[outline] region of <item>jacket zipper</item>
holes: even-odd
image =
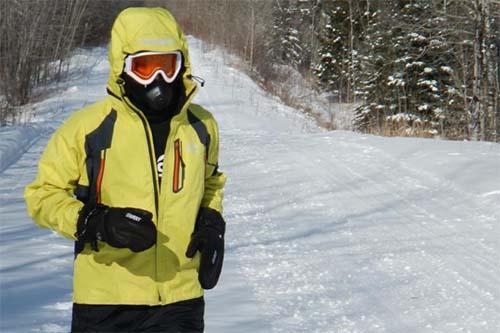
[[[158,180],[156,174],[156,166],[155,164],[156,160],[153,155],[154,153],[149,132],[149,126],[145,118],[139,110],[136,110],[136,108],[128,102],[126,98],[122,99],[140,118],[144,128],[146,136],[150,161],[151,169],[153,178],[153,182],[155,198],[155,207],[157,219],[159,219],[159,195],[158,186],[159,188]],[[197,89],[195,87],[189,94],[186,98],[183,105],[180,110],[179,115],[186,106],[190,101]],[[121,92],[124,96],[123,86],[119,84]],[[169,137],[167,138],[167,142],[166,146],[168,146]],[[171,130],[172,133],[172,127]]]
[[[154,149],[151,142],[149,126],[147,123],[147,121],[140,111],[136,110],[134,106],[129,103],[126,99],[122,99],[133,111],[133,112],[137,114],[140,119],[143,126],[145,132],[148,149],[151,170],[153,181],[153,186],[155,201],[155,209],[157,220],[159,217],[159,200],[158,181],[156,173],[156,169],[154,154]]]
[[[149,125],[147,124],[146,120],[143,119],[142,115],[139,115],[140,118],[144,128],[146,136],[149,155],[150,159],[150,163],[153,180],[154,193],[155,201],[155,208],[157,220],[159,217],[159,200],[158,181],[156,173],[156,166],[154,162],[153,163],[155,153],[152,144],[150,136],[148,129],[149,129]]]
[[[136,110],[134,106],[129,103],[126,98],[121,99],[138,115],[141,120],[146,136],[150,161],[151,168],[153,179],[154,192],[155,200],[155,209],[156,213],[157,223],[159,223],[159,203],[158,178],[156,174],[156,160],[153,155],[155,154],[151,141],[149,126],[146,119],[139,110]],[[183,105],[180,110],[179,115],[189,102],[197,89],[195,87],[189,94],[186,98]],[[156,244],[155,251],[155,277],[158,278],[158,247]],[[162,300],[161,295],[158,290],[158,300],[161,305]],[[123,87],[124,86],[120,85],[120,89],[124,95]],[[167,147],[168,145],[169,138],[167,138]]]
[[[153,180],[153,184],[155,204],[155,209],[157,222],[157,226],[159,223],[159,202],[158,179],[156,173],[156,167],[153,156],[155,152],[153,147],[151,141],[149,126],[144,116],[130,104],[128,103],[126,99],[122,99],[138,116],[140,118],[145,132],[148,149],[151,171]],[[155,245],[155,276],[158,280],[158,247],[159,246]],[[158,289],[158,301],[161,305],[162,302],[161,295]]]

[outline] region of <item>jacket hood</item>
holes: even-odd
[[[167,52],[179,50],[183,56],[183,81],[187,96],[195,89],[196,85],[191,78],[191,67],[189,57],[187,41],[180,27],[170,12],[163,8],[155,8],[131,7],[124,10],[118,15],[114,22],[111,32],[111,40],[109,46],[109,52],[108,56],[110,65],[110,71],[107,88],[114,94],[118,96],[123,97],[118,81],[124,67],[125,58],[130,54],[134,54],[143,51],[152,51]]]

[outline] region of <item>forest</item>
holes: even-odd
[[[266,89],[291,103],[301,96],[290,96],[286,78],[293,73],[299,76],[304,84],[325,95],[334,103],[352,103],[355,107],[351,128],[357,131],[387,136],[413,136],[460,140],[500,141],[500,0],[206,0],[109,1],[65,0],[18,1],[8,0],[0,3],[0,76],[0,124],[8,124],[17,110],[34,98],[33,88],[59,78],[64,70],[64,60],[72,49],[106,43],[113,17],[123,8],[137,5],[164,6],[172,11],[185,31],[212,45],[221,47],[239,57],[247,72]]]

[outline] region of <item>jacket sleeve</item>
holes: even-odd
[[[219,144],[219,133],[217,123],[212,117],[209,125],[210,141],[210,145],[207,158],[207,165],[205,179],[205,190],[201,205],[202,206],[211,208],[221,213],[223,209],[222,205],[223,197],[223,189],[226,182],[226,176],[218,170]]]
[[[65,123],[55,132],[49,141],[40,159],[36,179],[25,188],[24,195],[28,212],[37,225],[51,229],[68,238],[75,240],[76,225],[79,212],[84,205],[73,196],[79,177],[79,166],[84,151],[78,148],[76,131],[70,124]]]

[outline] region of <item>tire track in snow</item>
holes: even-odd
[[[461,267],[463,271],[472,272],[474,271],[479,273],[472,273],[473,279],[485,282],[490,286],[494,286],[499,282],[497,277],[499,272],[495,273],[493,272],[498,269],[498,264],[494,259],[495,253],[491,253],[490,249],[483,247],[481,242],[475,242],[473,247],[452,240],[448,237],[444,237],[434,231],[437,226],[450,232],[455,235],[457,231],[454,224],[443,222],[450,219],[450,216],[472,222],[474,219],[474,212],[488,210],[488,208],[475,203],[475,197],[463,193],[443,184],[436,179],[423,178],[434,183],[430,185],[440,197],[438,201],[434,196],[431,201],[425,200],[435,206],[430,212],[415,200],[407,199],[407,192],[402,192],[401,189],[405,188],[409,189],[414,188],[416,184],[420,183],[422,178],[410,176],[413,174],[412,170],[392,159],[395,165],[391,170],[403,169],[403,177],[399,177],[399,182],[391,181],[391,179],[395,179],[394,175],[385,175],[386,182],[383,184],[374,181],[352,171],[352,166],[348,168],[347,163],[343,164],[354,174],[365,179],[366,182],[372,184],[372,186],[385,187],[398,198],[400,198],[407,206],[426,217],[428,221],[434,222],[429,227],[425,228],[420,224],[414,224],[419,226],[422,231],[432,234],[449,248],[460,254],[461,257],[454,260],[453,267]],[[466,201],[461,202],[462,206],[459,208],[463,209],[463,204],[472,207],[467,210],[473,212],[469,217],[456,212],[456,205],[451,204],[449,198],[453,199],[460,196],[468,197]],[[473,258],[466,264],[459,258]],[[446,214],[440,218],[435,215],[445,211]],[[377,155],[384,155],[385,158],[389,157],[377,149]],[[359,145],[361,151],[366,151],[366,146]],[[483,292],[489,296],[490,301],[495,299],[487,292]],[[425,184],[426,185],[419,188],[428,188],[429,184]],[[470,233],[478,232],[471,228]],[[370,167],[370,163],[364,163],[364,165]],[[484,256],[488,251],[490,255],[486,257]],[[357,161],[363,160],[361,156]],[[481,235],[485,235],[484,230]],[[493,258],[488,261],[488,257]],[[500,304],[495,304],[496,308]],[[445,206],[446,202],[450,203]],[[495,297],[499,298],[500,294]],[[495,220],[492,216],[491,220]]]
[[[340,188],[343,192],[335,197],[339,202],[334,209],[340,209],[342,202],[355,200],[358,204],[362,203],[369,207],[367,217],[372,213],[379,213],[376,207],[384,207],[385,203],[378,200],[369,200],[372,205],[367,205],[367,198],[360,195],[352,185],[359,177],[338,160],[339,155],[329,155],[335,151],[328,151],[328,145],[322,145],[327,149],[321,157],[315,154],[314,146],[320,144],[321,138],[328,138],[328,136],[320,136],[320,138],[306,138],[312,141],[310,150],[303,146],[301,152],[297,154],[300,158],[302,168],[306,170],[315,170],[315,172],[307,172],[311,179],[321,179],[330,191],[334,192]],[[362,289],[362,295],[363,303],[368,303],[376,305],[377,311],[370,312],[363,314],[353,315],[348,332],[363,332],[367,331],[374,332],[413,332],[411,324],[402,320],[401,315],[391,308],[384,298],[376,293],[372,285]],[[356,226],[356,219],[365,217],[356,213],[342,213],[347,221],[349,247],[352,254],[359,255],[370,251],[365,243],[364,247],[361,239],[357,238],[356,231],[352,231]],[[366,265],[371,263],[364,262],[361,268],[353,267],[356,274],[362,274],[363,270],[369,271],[371,276],[378,276],[381,285],[391,280],[383,271],[378,271]],[[350,304],[357,301],[352,296],[343,302],[340,311],[348,314],[352,311]],[[355,279],[355,285],[362,286],[364,281]],[[332,327],[331,332],[335,332],[339,329],[345,329],[345,327]],[[371,323],[364,323],[366,317],[372,317]],[[332,139],[329,143],[338,144]],[[383,309],[382,316],[377,314]],[[343,169],[348,172],[338,172]],[[389,316],[390,320],[384,317]]]
[[[491,267],[489,262],[483,262],[482,266],[474,261],[467,263],[462,263],[461,259],[453,257],[443,262],[442,258],[438,258],[434,255],[433,262],[438,263],[438,267],[446,267],[447,271],[449,275],[457,275],[469,285],[474,292],[470,292],[470,296],[469,301],[477,296],[477,292],[482,293],[481,298],[489,303],[491,309],[495,308],[498,314],[498,303],[494,302],[496,297],[491,295],[491,292],[484,290],[479,286],[483,284],[476,281],[485,282],[493,292],[499,280],[493,279],[494,273],[484,269],[483,264]],[[388,179],[394,179],[395,177],[386,176],[386,182],[383,184],[379,178],[376,182],[369,178],[356,172],[352,168],[355,159],[351,159],[347,162],[344,162],[342,166],[356,177],[361,179],[372,186],[378,188],[382,191],[393,193],[396,198],[405,198],[399,193],[404,184],[395,182],[388,181]],[[407,228],[408,232],[414,232],[418,229],[421,234],[432,234],[457,252],[464,254],[462,250],[462,244],[458,244],[436,234],[432,229],[424,228],[419,224],[409,219],[407,215],[403,212],[399,213],[401,219],[408,221]],[[440,221],[431,214],[424,210],[420,209],[420,211],[426,213],[426,216],[439,224]],[[406,200],[403,200],[407,206],[412,208],[419,207]],[[478,273],[474,273],[467,265],[473,264]],[[491,273],[492,277],[485,280],[482,276]],[[345,147],[352,149],[356,145],[344,145]],[[476,259],[481,260],[480,254],[476,254]],[[371,163],[363,163],[363,167],[367,167]],[[467,281],[463,276],[468,276],[468,279],[476,282]],[[476,302],[479,308],[483,305],[480,303]],[[459,273],[454,269],[460,268]],[[474,253],[475,247],[470,251]],[[449,209],[443,211],[449,213]],[[336,143],[343,145],[340,141]],[[357,149],[363,151],[364,153],[365,149]],[[358,158],[358,161],[363,160]]]
[[[331,329],[336,332],[347,331],[351,332],[355,324],[344,315],[342,304],[330,294],[337,292],[323,283],[324,275],[316,262],[303,261],[307,256],[318,254],[317,249],[302,240],[320,235],[327,231],[332,232],[347,223],[333,218],[334,223],[330,223],[325,231],[324,224],[313,227],[306,226],[303,230],[291,232],[283,229],[292,227],[283,220],[273,220],[273,213],[288,205],[295,210],[301,210],[297,200],[304,201],[310,195],[314,194],[313,188],[303,183],[287,184],[287,179],[295,179],[289,176],[298,169],[314,177],[300,175],[304,179],[318,179],[312,168],[302,168],[303,163],[286,164],[290,161],[284,158],[282,165],[267,161],[256,153],[265,149],[267,154],[283,152],[295,157],[291,160],[301,161],[298,155],[304,153],[291,150],[292,145],[284,143],[290,138],[268,133],[263,139],[264,132],[243,138],[237,138],[238,154],[244,160],[251,159],[250,170],[237,170],[245,175],[237,177],[233,182],[243,184],[240,189],[250,202],[250,209],[243,216],[242,228],[252,241],[234,245],[240,252],[241,260],[252,282],[257,294],[264,304],[266,313],[270,313],[277,317],[272,329],[277,332],[326,332]],[[269,188],[255,188],[247,183],[254,177],[263,177],[267,178],[280,177],[281,190],[271,182]],[[369,318],[374,325],[369,326],[373,332],[379,330],[383,325],[374,318]],[[259,194],[266,196],[276,196],[280,200],[270,200],[273,204],[259,198]],[[321,303],[322,311],[307,309]],[[261,141],[266,141],[266,147],[261,147]],[[332,321],[337,321],[337,326],[332,325]],[[294,192],[290,193],[293,187],[297,187]],[[232,144],[225,149],[233,149]],[[315,209],[324,208],[320,205]]]
[[[337,149],[329,149],[327,144],[314,136],[288,136],[278,133],[269,134],[259,133],[238,143],[246,148],[240,152],[245,161],[255,159],[247,171],[247,178],[234,180],[243,182],[254,177],[265,177],[271,186],[259,189],[269,196],[281,196],[281,200],[263,200],[252,192],[259,190],[250,185],[243,188],[263,221],[247,216],[246,222],[253,225],[247,228],[248,235],[257,234],[259,241],[243,243],[242,256],[255,289],[268,310],[281,318],[274,325],[274,331],[357,331],[420,332],[424,330],[433,330],[433,326],[451,325],[446,330],[461,330],[460,325],[490,330],[496,322],[475,323],[466,321],[475,315],[479,318],[491,318],[491,311],[497,307],[492,297],[481,286],[494,286],[491,280],[481,281],[485,266],[489,266],[489,261],[477,262],[479,274],[474,274],[456,253],[463,254],[460,243],[449,240],[440,233],[449,233],[449,225],[442,222],[425,207],[416,206],[410,191],[405,192],[413,182],[419,184],[420,178],[390,176],[374,161],[363,159],[367,147],[345,144],[327,135],[322,135],[329,145],[337,145]],[[320,288],[325,281],[306,281],[300,277],[309,275],[305,267],[284,265],[280,262],[296,255],[303,260],[316,249],[301,240],[314,238],[321,233],[332,234],[331,244],[342,243],[365,267],[352,267],[357,275],[367,271],[373,276],[379,276],[380,283],[364,289],[362,298],[354,292],[347,291],[341,301],[331,303],[323,309],[330,314],[329,325],[311,321],[311,312],[300,307],[303,300],[306,304],[313,298],[301,295],[301,289],[319,289],[326,293],[323,299],[334,299],[335,288]],[[306,198],[325,200],[308,206],[324,210],[320,217],[326,222],[317,226],[308,226],[307,230],[284,232],[280,230],[291,226],[276,213],[287,204],[301,208],[294,200],[307,200]],[[358,237],[383,236],[383,232],[394,233],[394,227],[402,245],[385,246]],[[293,172],[299,173],[304,182],[310,182],[309,186],[289,185],[271,180],[282,171],[282,177],[294,181]],[[375,304],[378,310],[368,309],[360,310],[361,314],[342,317],[341,312],[349,313],[353,302],[363,307],[363,303]],[[455,251],[451,257],[441,255],[429,247],[429,243],[450,248]],[[446,320],[441,317],[449,315],[443,307],[444,300],[461,312]],[[367,216],[355,210],[349,214],[349,201],[366,206]],[[282,161],[292,167],[283,167],[269,160],[270,155],[279,160],[284,150],[290,156]],[[270,263],[254,268],[256,260],[245,259],[258,254]],[[283,295],[287,292],[301,298],[280,305]],[[373,216],[385,222],[371,227],[364,219]],[[295,287],[284,291],[276,286],[277,280]],[[394,295],[389,301],[376,287],[382,287]],[[330,219],[347,220],[347,224],[337,223],[333,226],[325,223]],[[297,241],[303,247],[299,253],[292,245],[280,245]],[[426,228],[415,214],[421,215],[431,225]],[[326,147],[324,153],[319,157],[314,146]],[[384,280],[395,284],[402,280],[405,284],[399,286],[383,285]],[[380,174],[376,182],[370,178],[373,169]],[[358,288],[366,282],[360,278],[351,288]],[[368,258],[374,250],[380,251],[379,258]],[[332,280],[338,282],[343,279],[338,271]],[[316,272],[322,269],[315,262],[310,268]],[[302,319],[295,316],[297,308],[303,310]],[[266,155],[260,158],[255,152],[264,150]],[[266,147],[259,146],[259,137],[266,143]],[[352,234],[343,237],[334,234],[347,232]],[[413,272],[414,267],[423,268],[423,272]],[[479,250],[470,251],[481,259]],[[361,174],[352,168],[364,167]],[[404,255],[406,246],[413,255]],[[336,209],[344,214],[340,216],[333,214]],[[399,167],[398,174],[409,173]],[[387,206],[388,202],[396,202],[395,207]],[[289,274],[295,268],[300,274]],[[360,226],[370,231],[359,232]],[[300,195],[286,191],[302,191]],[[390,270],[399,266],[399,271],[395,272]],[[328,259],[319,260],[327,265]],[[302,212],[305,221],[307,212]],[[434,210],[444,208],[432,206]],[[336,205],[331,199],[339,200]],[[236,161],[239,167],[244,163]],[[251,216],[256,211],[248,211]],[[251,246],[261,246],[257,250]],[[463,283],[456,283],[459,278]],[[401,301],[398,297],[407,298]]]

